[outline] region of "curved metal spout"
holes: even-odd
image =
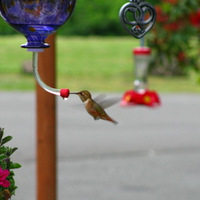
[[[42,80],[39,74],[38,69],[38,52],[34,52],[33,50],[33,56],[32,60],[33,66],[33,73],[36,80],[41,87],[48,92],[55,95],[63,97],[66,100],[68,98],[69,94],[69,89],[59,89],[53,88],[45,84]]]

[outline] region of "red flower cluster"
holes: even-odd
[[[170,21],[169,16],[169,15],[164,12],[161,7],[157,5],[158,6],[155,6],[156,11],[157,15],[157,20],[156,18],[157,22],[158,22],[162,24],[164,29],[168,31],[176,31],[181,29],[185,26],[184,25],[185,20],[182,18],[176,19],[176,21]]]
[[[144,92],[139,92],[132,90],[126,91],[122,98],[121,105],[122,106],[130,106],[138,104],[140,105],[144,105],[152,107],[160,105],[160,100],[158,94],[154,91],[145,90]]]
[[[163,28],[166,30],[173,31],[180,30],[185,25],[185,21],[187,18],[187,16],[186,16],[183,18],[176,19],[176,21],[169,22],[169,16],[164,12],[163,12],[162,8],[158,5],[155,6],[155,7],[157,15],[157,22],[163,23]],[[193,12],[188,16],[189,20],[190,23],[195,27],[200,28],[200,9],[197,11]],[[168,3],[172,5],[176,5],[178,2],[178,0],[162,0],[162,2]]]
[[[160,6],[156,5],[155,7],[157,16],[156,18],[156,22],[164,23],[168,21],[169,19],[168,15],[164,13]]]
[[[10,186],[10,182],[6,179],[9,174],[10,174],[9,170],[5,169],[4,171],[0,166],[0,186],[2,186],[6,188]]]
[[[200,28],[200,8],[197,12],[191,13],[189,17],[190,21],[190,22],[194,27],[199,28]]]

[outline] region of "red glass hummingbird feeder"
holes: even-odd
[[[135,62],[135,73],[134,90],[129,90],[125,92],[122,98],[121,102],[121,106],[144,105],[153,107],[160,104],[160,100],[157,93],[148,89],[147,84],[148,66],[150,58],[151,53],[151,49],[147,47],[144,47],[144,36],[153,26],[156,20],[156,11],[154,7],[150,4],[142,0],[130,0],[130,2],[122,6],[119,13],[120,20],[124,28],[134,37],[140,39],[141,43],[141,47],[136,47],[138,48],[133,49],[133,54]]]
[[[122,98],[121,102],[121,106],[144,105],[154,107],[160,105],[160,99],[156,91],[152,91],[148,89],[147,84],[148,69],[148,65],[150,58],[151,53],[151,49],[147,47],[138,47],[134,49],[133,48],[133,52],[135,63],[135,78],[136,78],[134,82],[134,90],[129,90],[125,92]]]

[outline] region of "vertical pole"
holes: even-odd
[[[37,114],[36,115],[37,119],[36,121],[37,141],[36,139],[37,147],[36,153],[37,157],[37,190],[37,200],[56,200],[57,196],[57,188],[56,163],[57,159],[56,144],[56,100],[54,95],[50,94],[43,89],[37,84],[36,89],[36,110]],[[39,73],[43,81],[48,85],[55,88],[55,81],[56,83],[55,76],[56,78],[55,71],[56,67],[55,66],[56,61],[55,58],[55,34],[51,35],[47,38],[47,43],[49,43],[51,47],[47,49],[43,52],[39,54],[38,61],[38,65]]]

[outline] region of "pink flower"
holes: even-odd
[[[6,179],[9,174],[10,174],[9,170],[5,169],[4,171],[0,166],[0,185],[4,187],[9,187],[10,186],[10,182]]]

